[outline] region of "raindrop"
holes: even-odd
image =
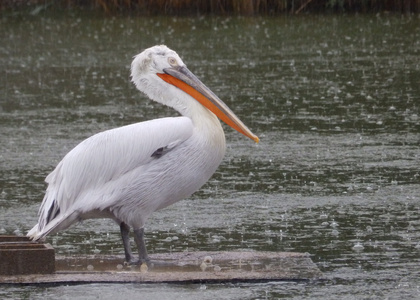
[[[208,265],[204,262],[203,261],[200,265],[200,269],[204,272],[206,270],[207,266]]]
[[[140,267],[140,272],[142,273],[146,273],[148,271],[148,267],[146,263],[142,263],[142,265]]]
[[[359,242],[357,242],[352,248],[353,251],[362,251],[364,248],[364,246]]]
[[[203,262],[207,264],[211,264],[213,260],[214,259],[210,256],[205,256],[203,260]]]
[[[412,114],[410,117],[411,121],[418,121],[419,117],[417,114]]]
[[[285,238],[285,235],[281,229],[280,232],[279,237],[281,242],[283,239],[284,236]]]
[[[218,237],[214,237],[213,236],[212,243],[220,243],[220,239]]]
[[[329,216],[325,213],[322,213],[320,216],[321,219],[327,219],[328,217]]]

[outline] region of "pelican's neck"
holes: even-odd
[[[175,86],[169,84],[163,81],[157,75],[141,77],[140,75],[133,75],[133,81],[138,89],[148,95],[152,99],[157,102],[171,107],[177,111],[182,115],[191,119],[197,132],[202,139],[219,146],[224,149],[225,147],[225,138],[223,129],[217,116],[189,95]]]
[[[217,145],[225,150],[225,137],[223,129],[220,121],[215,114],[197,102],[192,103],[194,104],[188,106],[188,110],[180,111],[180,113],[187,117],[191,119],[194,125],[195,129],[203,139],[206,139],[208,143]]]

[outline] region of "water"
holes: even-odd
[[[420,119],[419,115],[420,95],[420,21],[418,17],[385,15],[353,16],[319,16],[259,18],[203,17],[194,18],[89,16],[76,13],[50,12],[32,16],[3,16],[0,20],[0,124],[0,208],[0,234],[23,234],[37,222],[36,214],[45,189],[44,178],[67,152],[83,139],[99,131],[153,118],[177,115],[173,111],[152,102],[137,92],[129,81],[129,68],[132,56],[149,46],[163,43],[177,51],[193,72],[230,106],[262,141],[257,145],[226,127],[228,146],[226,158],[212,179],[193,196],[153,215],[146,228],[149,252],[239,250],[310,252],[313,260],[325,275],[325,280],[305,283],[284,282],[252,284],[128,285],[97,284],[77,286],[2,286],[1,297],[40,299],[62,297],[90,299],[140,296],[149,299],[279,299],[414,299],[420,294]],[[82,223],[48,239],[60,255],[85,254],[119,254],[123,251],[117,226],[108,220],[93,220]]]

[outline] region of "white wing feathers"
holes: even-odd
[[[81,194],[100,186],[155,159],[154,154],[161,149],[169,149],[177,146],[189,138],[193,132],[193,125],[191,119],[184,117],[164,118],[134,124],[102,132],[90,137],[82,142],[69,152],[57,166],[54,171],[47,176],[46,180],[48,187],[39,211],[39,223],[27,234],[35,239],[41,238],[53,229],[47,224],[54,219],[67,219],[73,212],[67,211],[77,200]],[[60,224],[55,224],[54,227]]]

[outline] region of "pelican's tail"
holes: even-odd
[[[34,241],[44,240],[47,235],[55,233],[59,231],[67,228],[78,220],[79,214],[75,211],[69,214],[59,215],[44,226],[44,228],[40,228],[39,223],[35,225],[32,229],[28,231],[27,236]]]
[[[28,231],[27,236],[28,237],[32,240],[35,241],[42,240],[41,236],[40,235],[39,224],[36,224],[32,229]]]

